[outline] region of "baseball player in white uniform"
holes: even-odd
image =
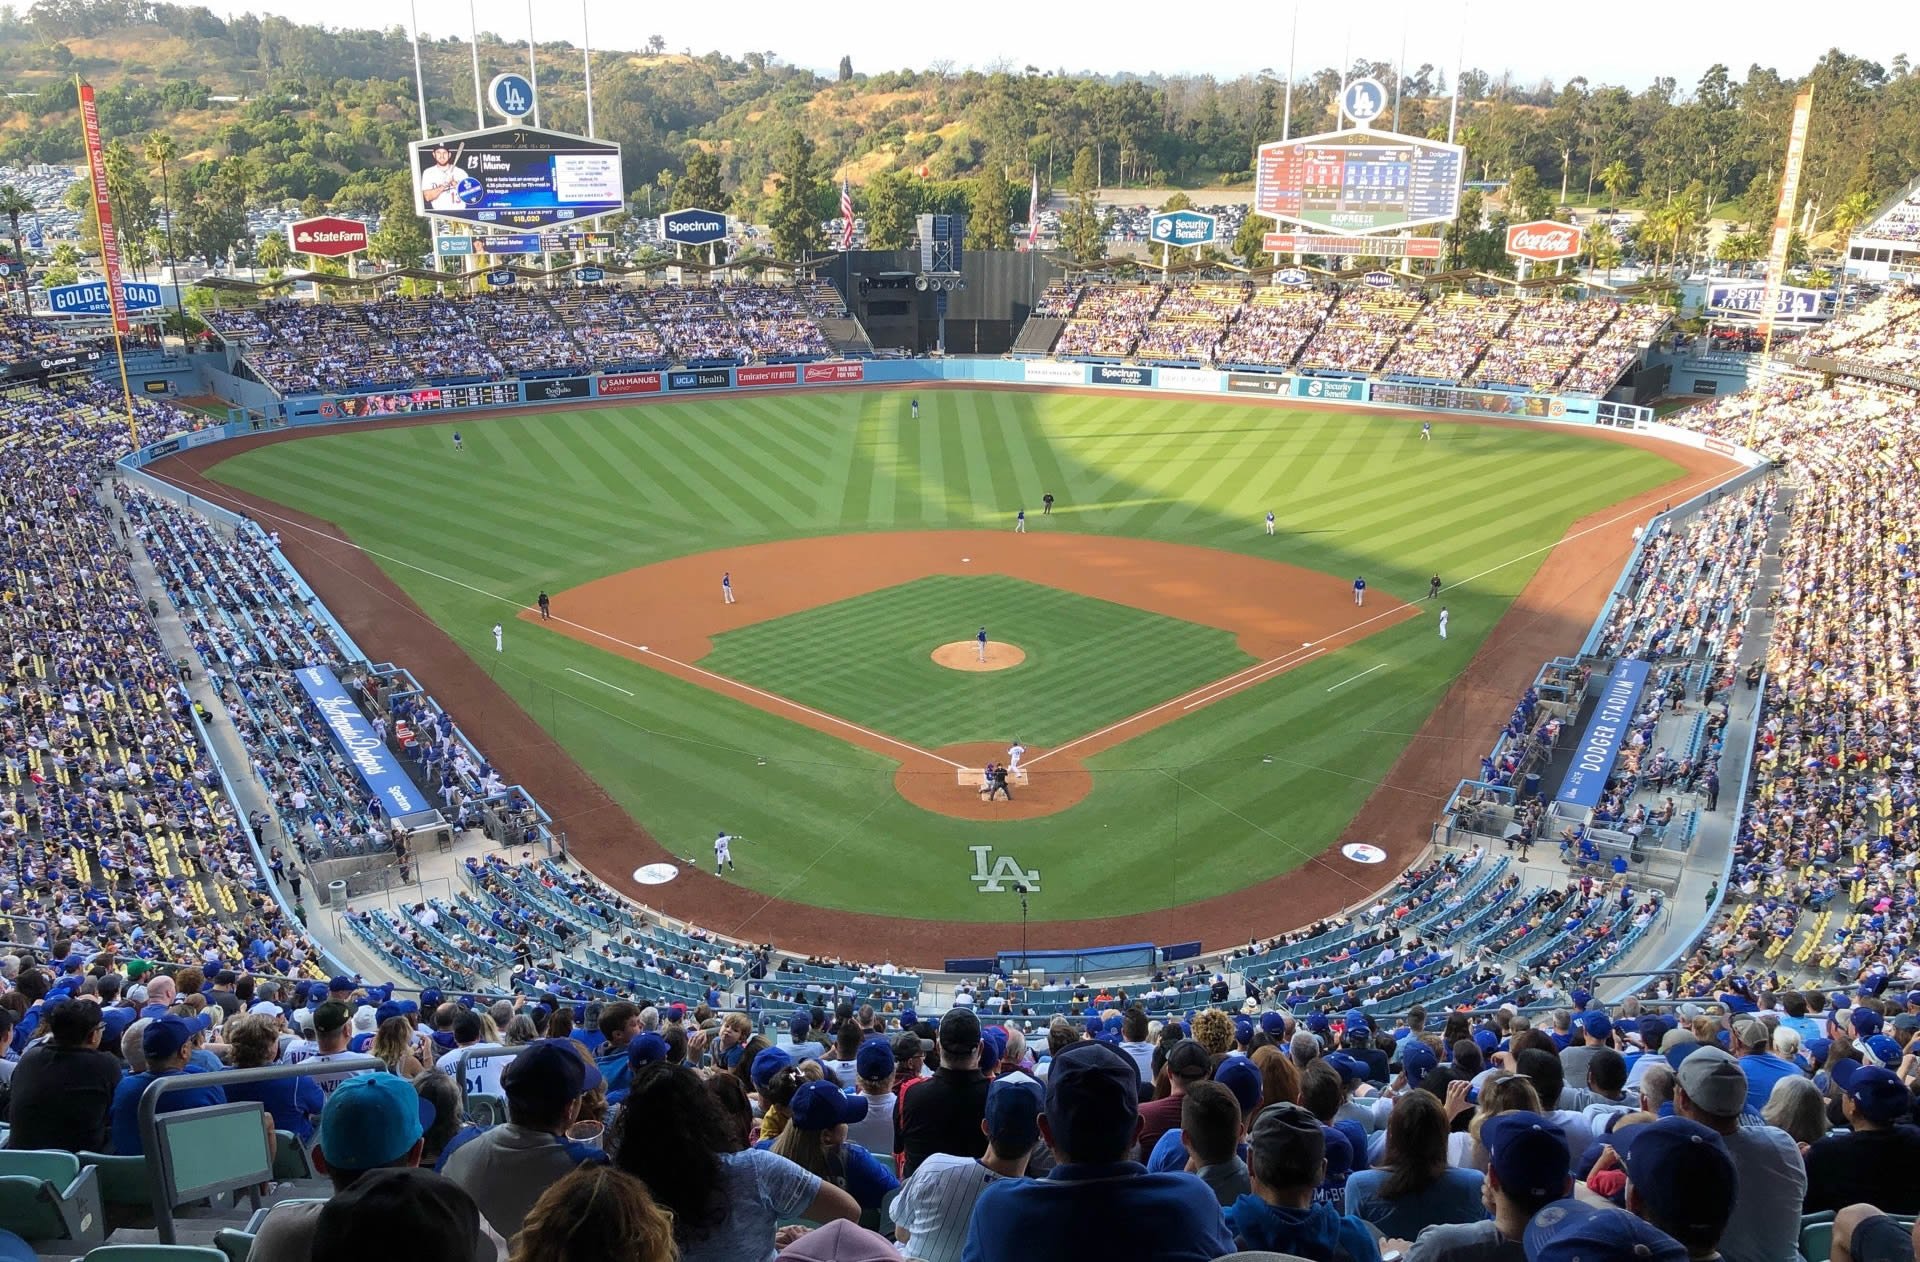
[[[503,652],[503,637],[504,639],[503,627],[499,624],[495,624],[492,628],[492,633],[495,643],[497,652]]]
[[[1444,640],[1448,638],[1448,627],[1449,613],[1447,608],[1443,606],[1439,611],[1438,620],[1438,633],[1440,638]]]
[[[723,830],[718,832],[714,844],[714,850],[716,862],[716,874],[720,874],[725,869],[734,870],[735,866],[731,858],[730,847],[732,837]]]
[[[1272,536],[1276,534],[1276,521],[1274,511],[1268,510],[1265,520],[1265,531],[1268,536]]]
[[[729,572],[724,572],[722,580],[723,602],[728,605],[736,603]]]
[[[1018,770],[1020,762],[1026,751],[1026,747],[1016,738],[1008,750],[1008,768],[1010,772]]]

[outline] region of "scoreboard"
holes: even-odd
[[[1256,162],[1255,212],[1277,220],[1345,235],[1362,235],[1450,221],[1457,217],[1461,191],[1463,147],[1413,137],[1358,129],[1260,145]]]

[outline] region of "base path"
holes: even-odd
[[[507,781],[525,786],[568,834],[574,857],[627,897],[725,934],[801,952],[936,967],[949,956],[1005,946],[1019,930],[1011,926],[866,915],[767,898],[686,864],[671,885],[642,885],[630,876],[641,864],[680,864],[369,558],[331,523],[208,479],[205,470],[235,454],[270,443],[347,430],[447,423],[448,417],[421,414],[356,425],[274,431],[197,448],[153,463],[146,471],[222,507],[252,515],[282,531],[284,553],[372,660],[400,662],[473,734]],[[1670,500],[1682,500],[1739,471],[1730,459],[1599,427],[1583,434],[1656,450],[1685,469],[1674,481],[1577,523],[1528,584],[1345,834],[1380,845],[1389,857],[1367,880],[1385,882],[1425,848],[1434,817],[1433,796],[1471,772],[1544,660],[1577,647],[1606,598],[1631,547],[1632,527]],[[1334,846],[1298,869],[1228,894],[1143,914],[1031,924],[1028,943],[1035,950],[1140,941],[1185,942],[1197,936],[1212,950],[1313,923],[1357,902],[1352,868]],[[1450,423],[1534,429],[1527,423],[1448,417]],[[701,596],[717,605],[717,572],[702,572]],[[1043,772],[1070,756],[1061,753],[1032,770],[1036,788]],[[499,413],[461,417],[461,424],[485,424]]]
[[[931,653],[931,658],[936,664],[949,669],[975,673],[1005,670],[1021,664],[1026,658],[1025,651],[1015,645],[989,640],[983,657],[977,640],[953,642],[939,646]]]

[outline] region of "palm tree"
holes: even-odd
[[[1599,173],[1599,179],[1607,193],[1609,203],[1617,208],[1621,194],[1631,182],[1631,172],[1623,160],[1615,159]]]
[[[11,184],[0,185],[0,213],[7,216],[13,254],[19,274],[19,291],[22,314],[27,313],[29,304],[26,260],[21,247],[20,232],[20,214],[32,214],[36,210],[32,200]]]
[[[1832,213],[1832,225],[1837,237],[1836,250],[1840,258],[1841,278],[1837,307],[1844,305],[1847,289],[1845,282],[1848,242],[1853,232],[1872,217],[1877,205],[1868,193],[1863,190],[1850,194],[1835,206]]]
[[[162,180],[163,210],[166,217],[166,258],[176,295],[176,313],[184,327],[184,311],[181,306],[180,287],[172,235],[173,219],[171,209],[169,179],[169,163],[177,158],[177,146],[170,134],[158,131],[147,134],[143,147],[145,159],[159,166]]]

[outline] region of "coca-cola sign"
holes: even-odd
[[[1539,262],[1575,257],[1581,253],[1583,246],[1583,230],[1575,226],[1548,220],[1509,225],[1506,235],[1506,254]]]

